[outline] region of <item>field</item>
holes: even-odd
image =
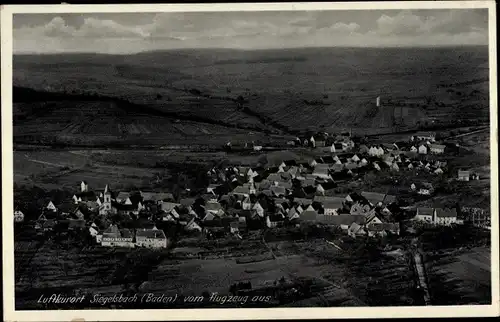
[[[65,238],[62,244],[51,239],[29,244],[28,232],[16,237],[16,307],[27,309],[42,308],[36,301],[41,293],[58,292],[76,294],[95,294],[110,295],[121,292],[153,293],[168,296],[199,296],[203,294],[217,292],[221,295],[229,294],[231,285],[238,283],[251,283],[253,295],[266,296],[275,294],[277,280],[283,279],[286,285],[298,287],[307,285],[309,291],[296,298],[270,299],[245,303],[246,307],[293,306],[328,306],[397,305],[419,304],[413,294],[413,274],[403,253],[389,256],[384,254],[369,256],[361,250],[366,247],[363,241],[353,241],[348,245],[337,242],[345,248],[342,252],[320,239],[312,239],[305,241],[274,241],[263,245],[259,235],[240,240],[227,238],[216,241],[209,241],[195,237],[180,239],[172,251],[125,250],[86,246],[76,237],[71,239]],[[231,307],[235,303],[227,303],[224,307]],[[193,303],[192,306],[210,305]]]
[[[491,304],[491,249],[486,247],[478,247],[470,249],[459,249],[445,250],[428,255],[426,261],[427,272],[432,301],[434,305]]]
[[[469,121],[487,122],[489,116],[487,47],[462,48],[418,49],[369,49],[331,48],[258,51],[212,50],[150,52],[124,56],[100,55],[49,55],[37,56],[23,55],[14,57],[14,85],[43,91],[93,95],[119,99],[137,105],[131,110],[123,111],[122,107],[108,102],[56,102],[50,112],[42,112],[36,119],[30,118],[33,102],[21,102],[13,109],[20,118],[15,124],[16,134],[28,141],[26,134],[33,133],[47,135],[56,133],[69,141],[84,133],[92,143],[125,140],[138,143],[165,144],[182,141],[211,143],[251,132],[262,133],[290,134],[313,127],[334,130],[351,129],[356,133],[376,133],[410,129],[423,125],[453,125],[462,120]],[[375,107],[375,98],[380,95],[383,106]],[[163,117],[151,117],[162,112]]]

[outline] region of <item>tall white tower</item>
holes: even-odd
[[[379,95],[376,99],[376,106],[379,107],[380,107],[380,97]]]

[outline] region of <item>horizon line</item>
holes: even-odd
[[[462,44],[458,45],[439,45],[425,46],[421,45],[399,46],[396,45],[392,46],[310,46],[294,47],[272,48],[237,48],[215,47],[204,47],[200,48],[190,47],[186,47],[163,49],[158,49],[124,53],[117,53],[95,52],[90,51],[60,52],[12,52],[13,56],[18,56],[37,55],[41,56],[46,55],[61,55],[65,54],[72,55],[80,55],[89,54],[102,55],[117,56],[134,55],[146,53],[165,52],[171,51],[204,50],[221,50],[246,52],[255,51],[277,51],[281,50],[304,49],[304,50],[311,49],[409,49],[413,48],[420,49],[460,48],[461,47],[488,47],[489,44]]]

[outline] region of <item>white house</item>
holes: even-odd
[[[249,196],[245,198],[242,203],[242,209],[245,210],[250,210],[251,208],[251,201]]]
[[[88,192],[88,183],[86,181],[82,181],[80,185],[80,188],[81,192]]]
[[[433,220],[435,212],[433,208],[417,208],[416,216],[414,218],[415,220],[422,221],[430,223],[434,221]]]
[[[19,210],[15,210],[14,213],[14,222],[23,222],[24,220],[24,214],[23,212]]]
[[[155,226],[151,229],[146,229],[144,228],[136,230],[136,245],[140,247],[155,248],[167,248],[167,239],[163,230],[158,230]]]
[[[49,201],[48,205],[46,207],[47,210],[54,211],[54,212],[57,211],[57,207],[54,205],[52,201]]]
[[[427,154],[428,150],[426,146],[424,145],[420,145],[418,149],[418,153],[421,154]]]

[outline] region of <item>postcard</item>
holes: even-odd
[[[90,5],[5,6],[1,7],[3,280],[5,320],[15,321],[55,321],[86,320],[113,321],[270,319],[499,316],[499,276],[496,18],[494,1],[395,2]]]

